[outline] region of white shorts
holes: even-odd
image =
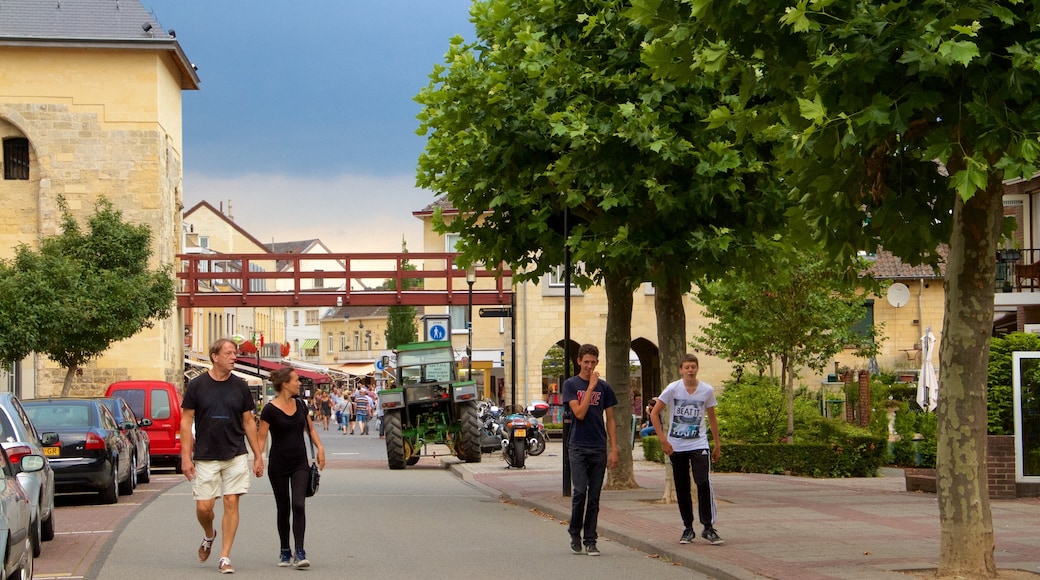
[[[217,498],[226,495],[238,495],[247,493],[251,483],[251,475],[248,464],[248,454],[243,454],[228,460],[202,460],[194,462],[195,470],[195,476],[192,481],[192,492],[195,500],[205,500]]]

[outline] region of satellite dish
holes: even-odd
[[[909,288],[905,284],[899,283],[894,283],[888,288],[887,295],[887,300],[893,307],[898,308],[905,306],[909,302],[910,296]]]

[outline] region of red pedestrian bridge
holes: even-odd
[[[238,307],[359,306],[428,306],[449,305],[510,306],[512,299],[512,272],[503,266],[497,269],[473,268],[473,284],[467,282],[467,269],[458,267],[456,253],[409,253],[301,254],[179,254],[177,303],[179,308]]]

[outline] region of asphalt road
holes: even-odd
[[[565,527],[557,520],[501,500],[449,473],[435,458],[426,458],[405,471],[391,471],[386,468],[384,443],[373,430],[370,436],[353,436],[321,431],[329,462],[317,496],[308,500],[307,554],[313,566],[305,572],[319,578],[363,577],[368,578],[458,579],[523,575],[593,577],[705,578],[684,567],[669,564],[619,544],[601,539],[599,558],[570,554]],[[99,551],[85,578],[105,579],[144,578],[151,580],[194,578],[217,573],[217,552],[205,565],[197,561],[196,552],[202,533],[195,519],[189,483],[183,480],[162,492],[115,526],[113,535]],[[231,557],[237,572],[255,578],[279,577],[295,571],[276,567],[278,548],[273,498],[266,478],[254,479],[252,490],[242,501],[242,520]],[[499,456],[485,456],[485,462],[503,462]]]

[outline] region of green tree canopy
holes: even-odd
[[[772,234],[784,220],[788,197],[779,194],[769,166],[758,161],[763,142],[750,133],[741,139],[726,131],[707,132],[700,119],[709,113],[699,89],[655,79],[640,58],[645,33],[623,16],[623,4],[612,0],[548,2],[536,0],[490,0],[475,3],[472,13],[478,40],[470,44],[453,38],[445,63],[434,68],[430,83],[415,99],[423,106],[420,131],[429,141],[419,161],[418,185],[445,195],[459,215],[440,225],[441,231],[462,233],[459,250],[473,261],[511,264],[518,280],[533,280],[564,262],[564,245],[585,269],[574,273],[581,287],[602,280],[608,296],[606,374],[623,401],[630,395],[628,383],[632,292],[642,280],[656,283],[662,367],[674,373],[685,344],[682,298],[695,276],[723,272],[732,262],[751,263],[756,245],[773,242]],[[621,470],[611,470],[612,486],[619,487],[634,482],[623,457]],[[566,240],[562,221],[565,210],[570,220]]]
[[[386,335],[387,349],[393,349],[402,344],[418,341],[418,332],[416,326],[417,309],[413,306],[396,305],[388,307],[388,315]],[[421,287],[423,282],[421,278],[403,278],[401,282],[401,290],[410,290]],[[417,267],[405,258],[401,261],[400,270],[407,271],[415,271]],[[397,286],[395,280],[387,280],[382,287],[386,290],[396,290]],[[407,244],[402,239],[402,252],[407,254]]]
[[[981,577],[995,575],[993,532],[988,498],[984,438],[986,434],[985,385],[992,320],[996,253],[1002,215],[1003,180],[1036,174],[1040,129],[1040,40],[1035,33],[1040,21],[1040,4],[1031,1],[923,0],[916,2],[865,2],[849,0],[692,0],[686,1],[634,0],[629,16],[651,29],[644,58],[664,78],[696,86],[704,75],[723,80],[715,109],[703,119],[710,124],[732,120],[778,138],[786,182],[801,197],[804,216],[835,258],[843,260],[881,245],[911,263],[937,262],[939,243],[948,241],[945,320],[939,357],[942,388],[938,411],[938,493],[942,528],[939,575]]]
[[[800,369],[807,367],[820,372],[844,349],[853,348],[858,356],[873,357],[879,348],[880,329],[872,327],[865,333],[856,332],[853,327],[865,317],[864,297],[835,270],[821,254],[813,252],[792,252],[776,256],[771,271],[764,275],[733,271],[725,278],[701,286],[698,296],[710,321],[703,329],[704,335],[694,338],[694,345],[743,365],[752,365],[761,373],[766,369],[772,371],[774,362],[780,363],[780,382],[787,396],[788,410],[788,440],[793,443],[795,379]]]
[[[83,232],[64,200],[60,199],[62,233],[42,239],[39,252],[24,245],[18,247],[14,259],[0,263],[0,318],[0,334],[6,338],[0,344],[0,353],[8,364],[34,351],[44,354],[67,370],[61,396],[68,396],[77,369],[102,354],[115,342],[129,338],[158,319],[171,315],[174,298],[174,288],[169,265],[153,271],[147,268],[151,253],[151,234],[149,226],[128,224],[107,199],[101,197],[88,221],[88,232]],[[7,337],[18,337],[26,342],[15,348]]]

